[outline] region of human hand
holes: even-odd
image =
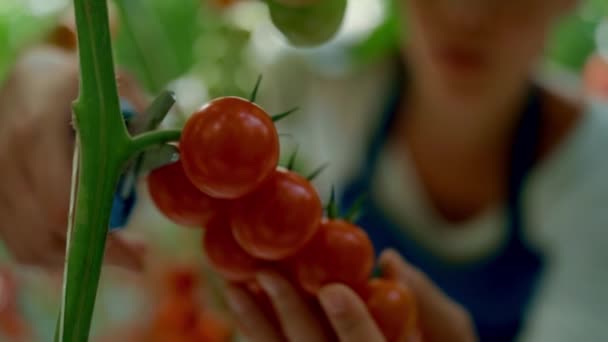
[[[275,273],[264,272],[259,275],[257,280],[268,295],[278,318],[278,324],[273,322],[255,300],[251,293],[239,287],[232,285],[228,286],[226,293],[228,303],[240,324],[243,334],[252,341],[325,341],[338,340],[342,342],[377,342],[386,340],[368,312],[364,303],[354,291],[340,284],[331,284],[321,290],[318,297],[322,309],[321,313],[317,312],[286,279]],[[395,251],[387,251],[380,257],[380,265],[386,278],[397,280],[410,288],[416,298],[418,307],[419,331],[412,332],[407,341],[443,342],[447,341],[467,342],[476,340],[474,329],[468,314],[464,309],[446,296],[423,274],[407,263]],[[325,321],[327,316],[329,326]]]
[[[0,237],[16,260],[21,263],[55,269],[63,266],[64,261],[71,179],[74,132],[71,126],[71,105],[78,92],[78,65],[75,54],[48,47],[38,47],[22,55],[9,77],[0,90],[0,166],[2,177],[0,181]],[[134,244],[114,234],[108,236],[106,257],[111,263],[134,269],[142,268],[141,244]],[[138,97],[134,103],[142,102]]]

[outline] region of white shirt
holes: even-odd
[[[582,341],[608,341],[608,221],[608,107],[595,104],[588,106],[586,113],[577,126],[547,159],[533,169],[523,195],[525,228],[525,238],[548,257],[539,292],[532,304],[520,340],[537,342]],[[311,167],[330,161],[330,168],[316,182],[322,198],[327,199],[330,185],[343,186],[358,170],[368,141],[387,98],[392,70],[388,63],[367,67],[363,70],[335,75],[320,75],[307,65],[307,59],[291,55],[282,62],[274,62],[265,72],[265,84],[262,88],[260,102],[272,112],[280,112],[298,105],[301,110],[279,126],[281,133],[289,133],[300,146],[300,157]],[[457,226],[444,220],[432,207],[406,154],[388,147],[383,151],[374,180],[374,196],[397,222],[407,222],[408,233],[429,251],[452,260],[472,261],[483,258],[500,247],[507,235],[504,208],[495,208]],[[282,146],[295,146],[289,139],[284,139]],[[284,148],[283,154],[289,154],[289,148]]]

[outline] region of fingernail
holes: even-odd
[[[242,315],[245,310],[243,303],[244,302],[243,297],[239,290],[229,287],[224,291],[226,301],[231,310],[238,315]]]
[[[347,310],[348,304],[348,298],[345,297],[340,287],[334,286],[327,286],[319,291],[319,299],[325,311],[330,315],[339,315]]]
[[[277,282],[276,278],[272,275],[267,273],[262,272],[257,274],[257,279],[261,286],[269,296],[274,297],[278,295],[280,286]]]

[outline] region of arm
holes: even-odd
[[[38,47],[25,52],[14,67],[8,79],[0,88],[0,168],[3,174],[0,183],[0,237],[15,259],[20,263],[54,269],[62,267],[64,259],[74,136],[70,122],[72,101],[76,98],[78,90],[77,62],[73,54],[51,47]],[[138,269],[142,264],[138,246],[129,243],[113,233],[109,239],[107,255],[111,262]],[[125,88],[130,81],[124,78]],[[133,89],[124,89],[128,92]]]

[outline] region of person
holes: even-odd
[[[336,183],[345,209],[364,193],[368,199],[358,223],[367,231],[380,255],[380,267],[386,275],[402,274],[399,278],[413,290],[418,300],[423,341],[541,341],[606,340],[608,333],[603,323],[608,317],[607,276],[605,270],[608,217],[601,203],[608,203],[608,186],[604,180],[608,165],[602,152],[608,145],[606,109],[563,94],[536,80],[544,45],[557,22],[579,4],[574,0],[490,1],[397,0],[403,31],[400,53],[396,62],[390,59],[343,74],[314,72],[304,54],[286,54],[285,62],[273,62],[264,72],[267,87],[260,94],[278,94],[266,99],[271,112],[298,105],[301,113],[288,118],[280,131],[292,133],[299,145],[301,159],[331,163],[320,184]],[[228,300],[251,341],[276,341],[285,337],[291,341],[322,341],[332,339],[323,329],[322,319],[314,315],[291,284],[277,273],[262,272],[257,279],[271,298],[280,323],[279,328],[263,315],[248,292],[232,285],[226,288]],[[364,309],[363,303],[347,288],[333,283],[320,291],[319,299],[340,341],[382,341],[377,329]],[[292,1],[277,1],[289,6]]]
[[[303,113],[284,121],[300,128],[292,132],[304,151],[321,151],[317,158],[332,160],[332,166],[323,177],[345,181],[337,185],[346,208],[362,193],[370,194],[359,223],[367,230],[380,254],[379,263],[383,275],[405,283],[416,295],[423,341],[509,341],[517,338],[533,341],[603,340],[607,303],[603,291],[608,282],[603,270],[607,258],[604,208],[608,191],[603,180],[607,166],[601,152],[608,141],[604,133],[608,118],[600,108],[575,103],[535,83],[532,75],[548,33],[559,18],[576,6],[576,0],[495,1],[397,0],[408,34],[396,67],[390,62],[369,66],[351,77],[324,77],[310,73],[295,79],[294,66],[274,65],[264,74],[273,77],[263,86],[281,89],[281,101],[300,104]],[[58,80],[44,87],[45,103],[66,107],[27,109],[41,99],[33,85],[6,86],[2,103],[19,99],[19,105],[3,105],[0,117],[0,163],[5,179],[0,185],[1,236],[20,261],[45,263],[62,259],[65,215],[69,184],[69,153],[71,142],[66,122],[56,118],[67,114],[70,96],[61,102],[55,93]],[[271,298],[280,326],[265,316],[247,291],[229,284],[226,289],[227,299],[247,337],[253,341],[330,341],[335,334],[342,342],[372,342],[384,340],[360,299],[348,288],[336,283],[323,288],[318,297],[333,330],[328,332],[323,318],[315,315],[291,284],[279,274],[262,271],[257,280]],[[48,73],[30,73],[30,82],[50,82],[50,75],[60,74],[57,65],[47,66]],[[317,0],[275,0],[295,7]],[[133,255],[125,244],[119,244],[123,262]]]

